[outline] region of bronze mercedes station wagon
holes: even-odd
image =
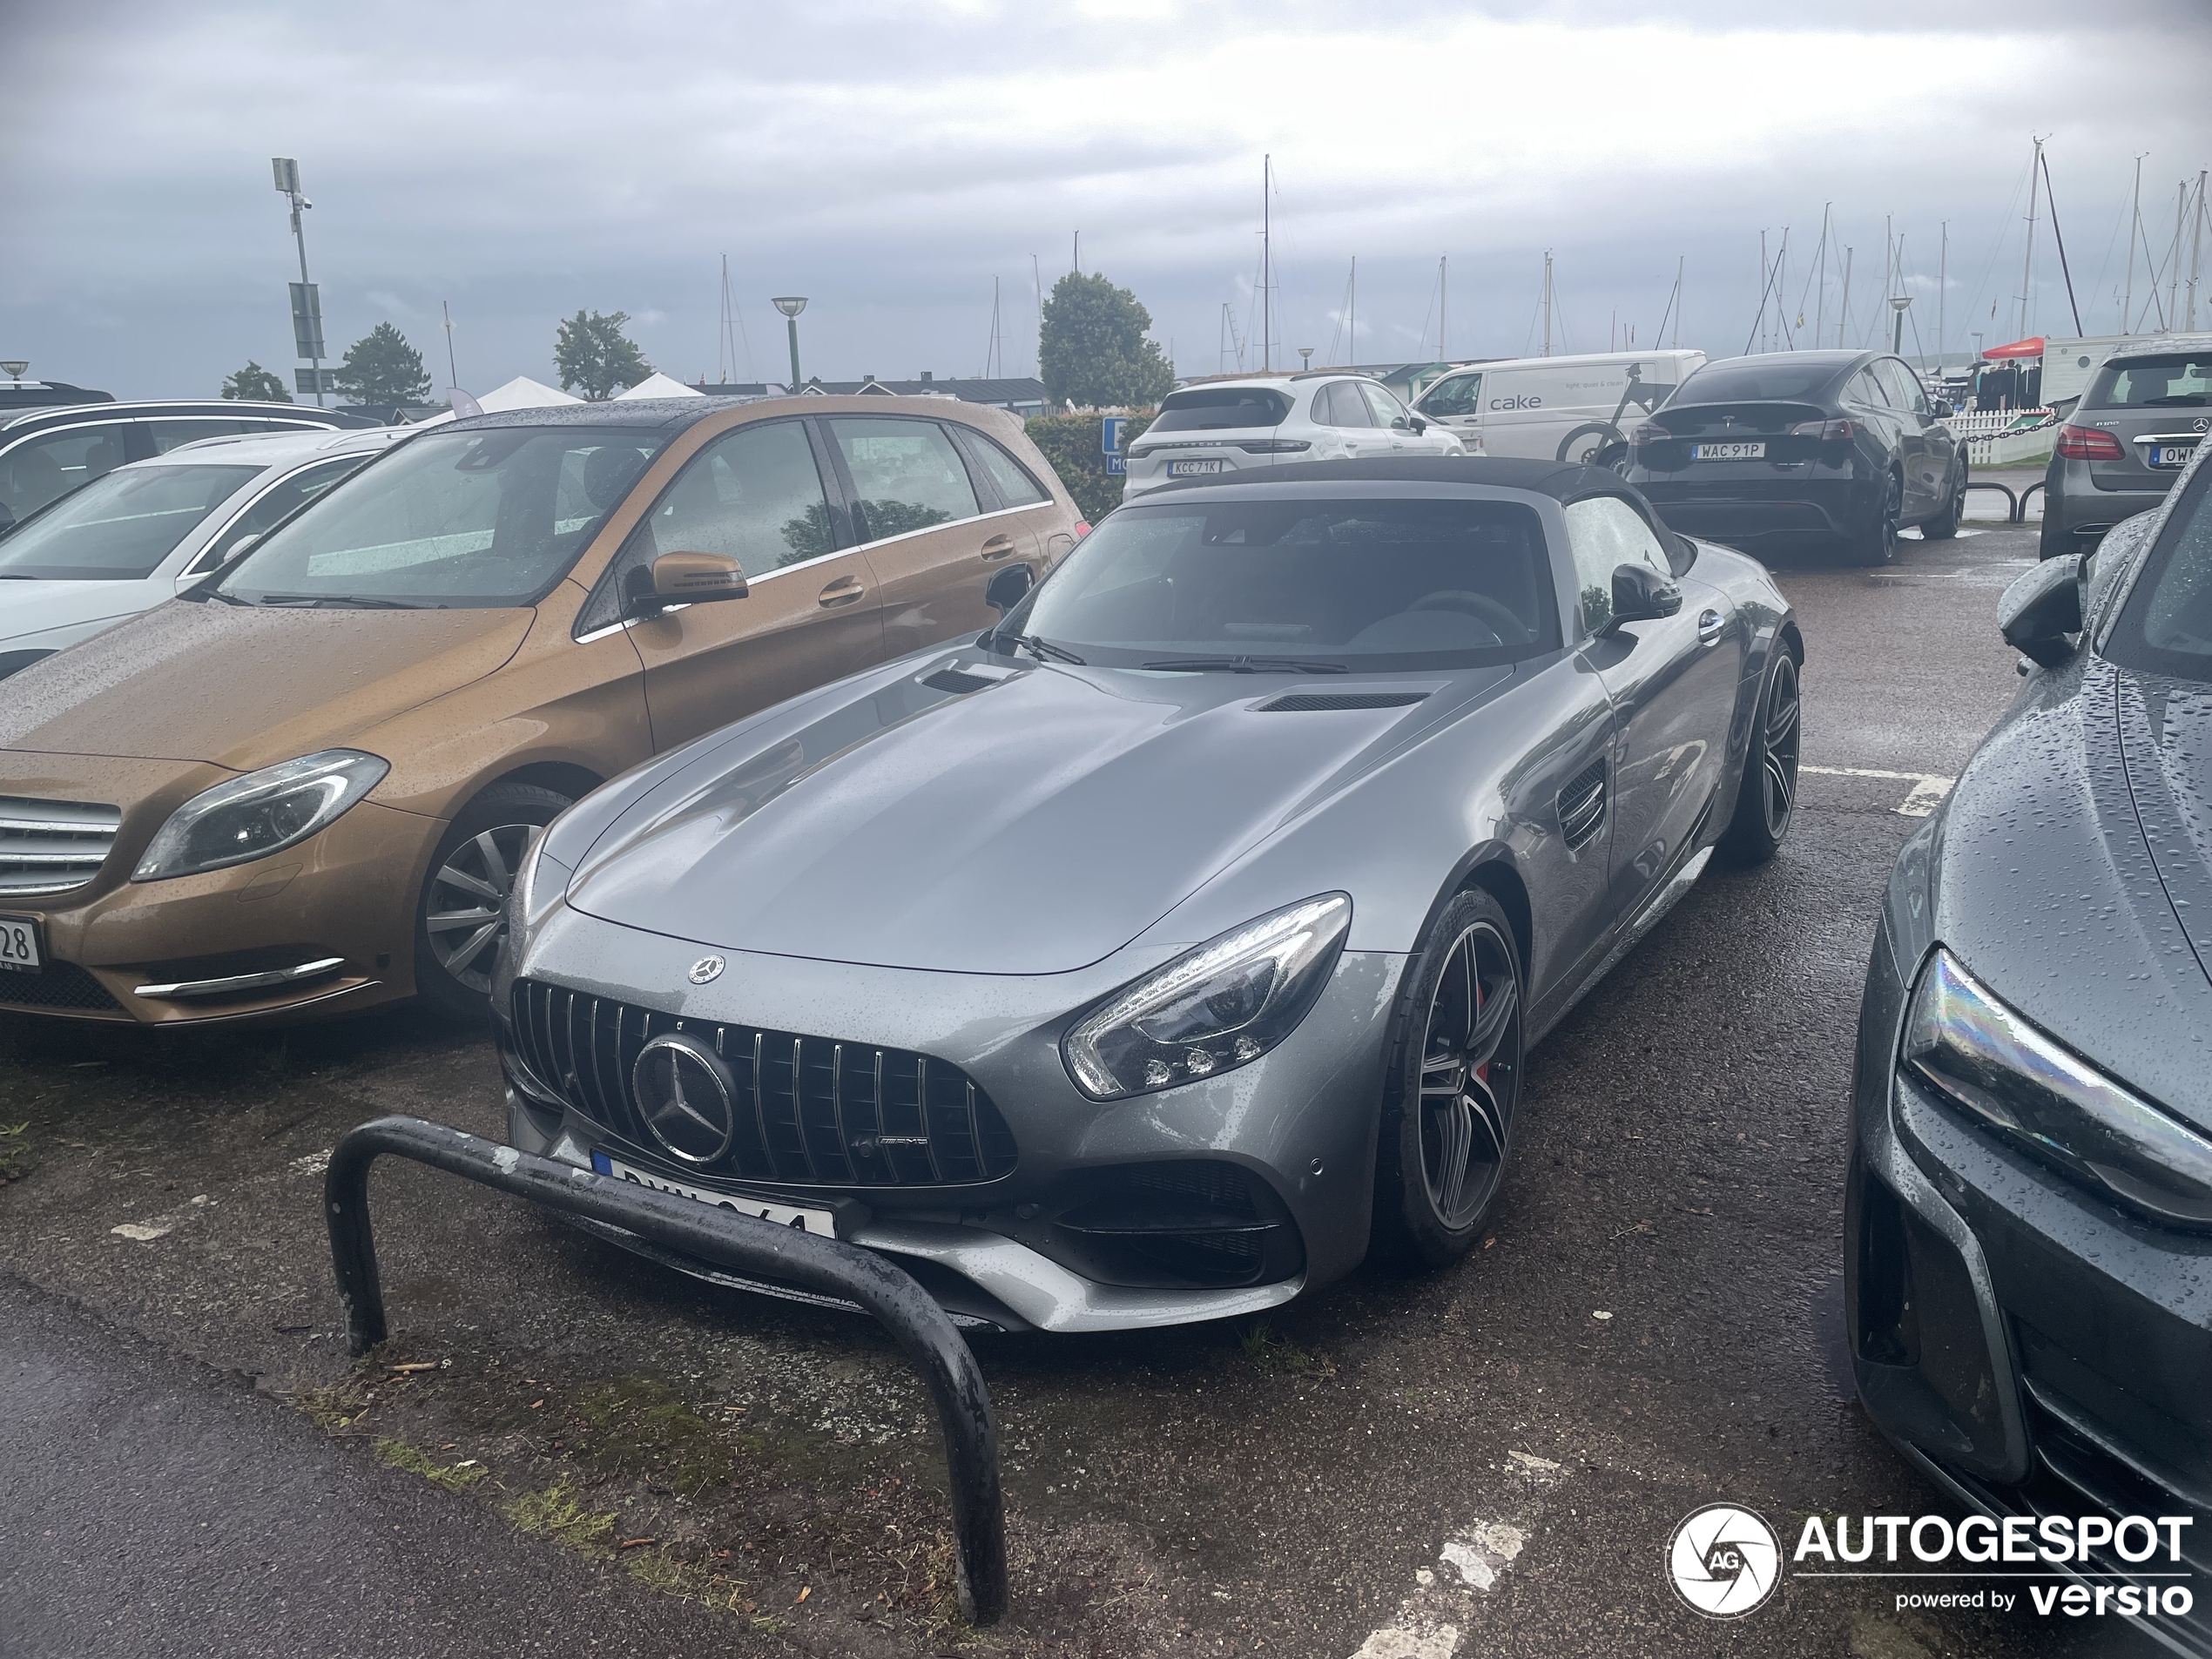
[[[172,1025],[350,1012],[416,994],[463,1015],[482,1009],[514,870],[532,833],[577,797],[647,758],[816,685],[989,623],[1083,532],[1076,507],[1012,415],[952,401],[811,397],[744,404],[699,399],[582,405],[472,417],[412,436],[268,534],[218,578],[10,678],[0,691],[0,1008]]]

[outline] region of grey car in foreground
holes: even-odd
[[[2075,1568],[2097,1585],[2157,1589],[2161,1607],[2142,1627],[2187,1652],[2212,1653],[2212,469],[2200,458],[2164,511],[2126,522],[2105,539],[2086,576],[2073,556],[2033,569],[2006,595],[2000,619],[2033,669],[2017,703],[1975,753],[1942,809],[1907,844],[1894,871],[1869,971],[1858,1035],[1846,1219],[1846,1313],[1859,1393],[1874,1420],[1927,1473],[1993,1517],[2100,1518],[2103,1539]],[[2127,1516],[2189,1518],[2148,1553]]]
[[[2116,523],[2159,506],[2212,427],[2212,336],[2195,335],[2142,341],[2115,353],[2095,372],[2079,402],[2060,428],[2047,474],[2039,550],[2045,559],[2089,550]]]
[[[518,875],[494,996],[515,1145],[887,1251],[964,1320],[1008,1330],[1093,1331],[1205,1319],[1266,1309],[1349,1272],[1375,1244],[1413,1265],[1442,1266],[1478,1241],[1507,1167],[1526,1052],[1697,879],[1718,844],[1749,861],[1772,854],[1793,813],[1800,637],[1784,600],[1756,562],[1659,529],[1642,497],[1611,472],[1537,461],[1412,460],[1282,466],[1251,482],[1165,488],[1114,514],[988,632],[853,677],[701,738],[586,798],[549,827]]]

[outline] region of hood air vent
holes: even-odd
[[[1428,698],[1429,691],[1372,691],[1331,693],[1289,693],[1255,706],[1255,711],[1277,711],[1290,712],[1374,710],[1409,706]]]

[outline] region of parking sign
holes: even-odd
[[[1123,435],[1127,417],[1120,416],[1106,416],[1102,419],[1102,454],[1109,456],[1118,456],[1123,453]],[[1109,468],[1109,471],[1120,469]]]

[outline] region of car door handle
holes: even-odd
[[[848,604],[861,597],[865,591],[864,584],[857,577],[846,576],[826,585],[819,595],[818,604],[826,609]]]
[[[990,537],[982,545],[980,556],[988,561],[1003,558],[1015,551],[1015,542],[1010,535],[1000,534]]]
[[[1697,633],[1701,644],[1709,646],[1716,643],[1722,636],[1724,625],[1723,617],[1716,610],[1706,610],[1700,613],[1697,622]]]

